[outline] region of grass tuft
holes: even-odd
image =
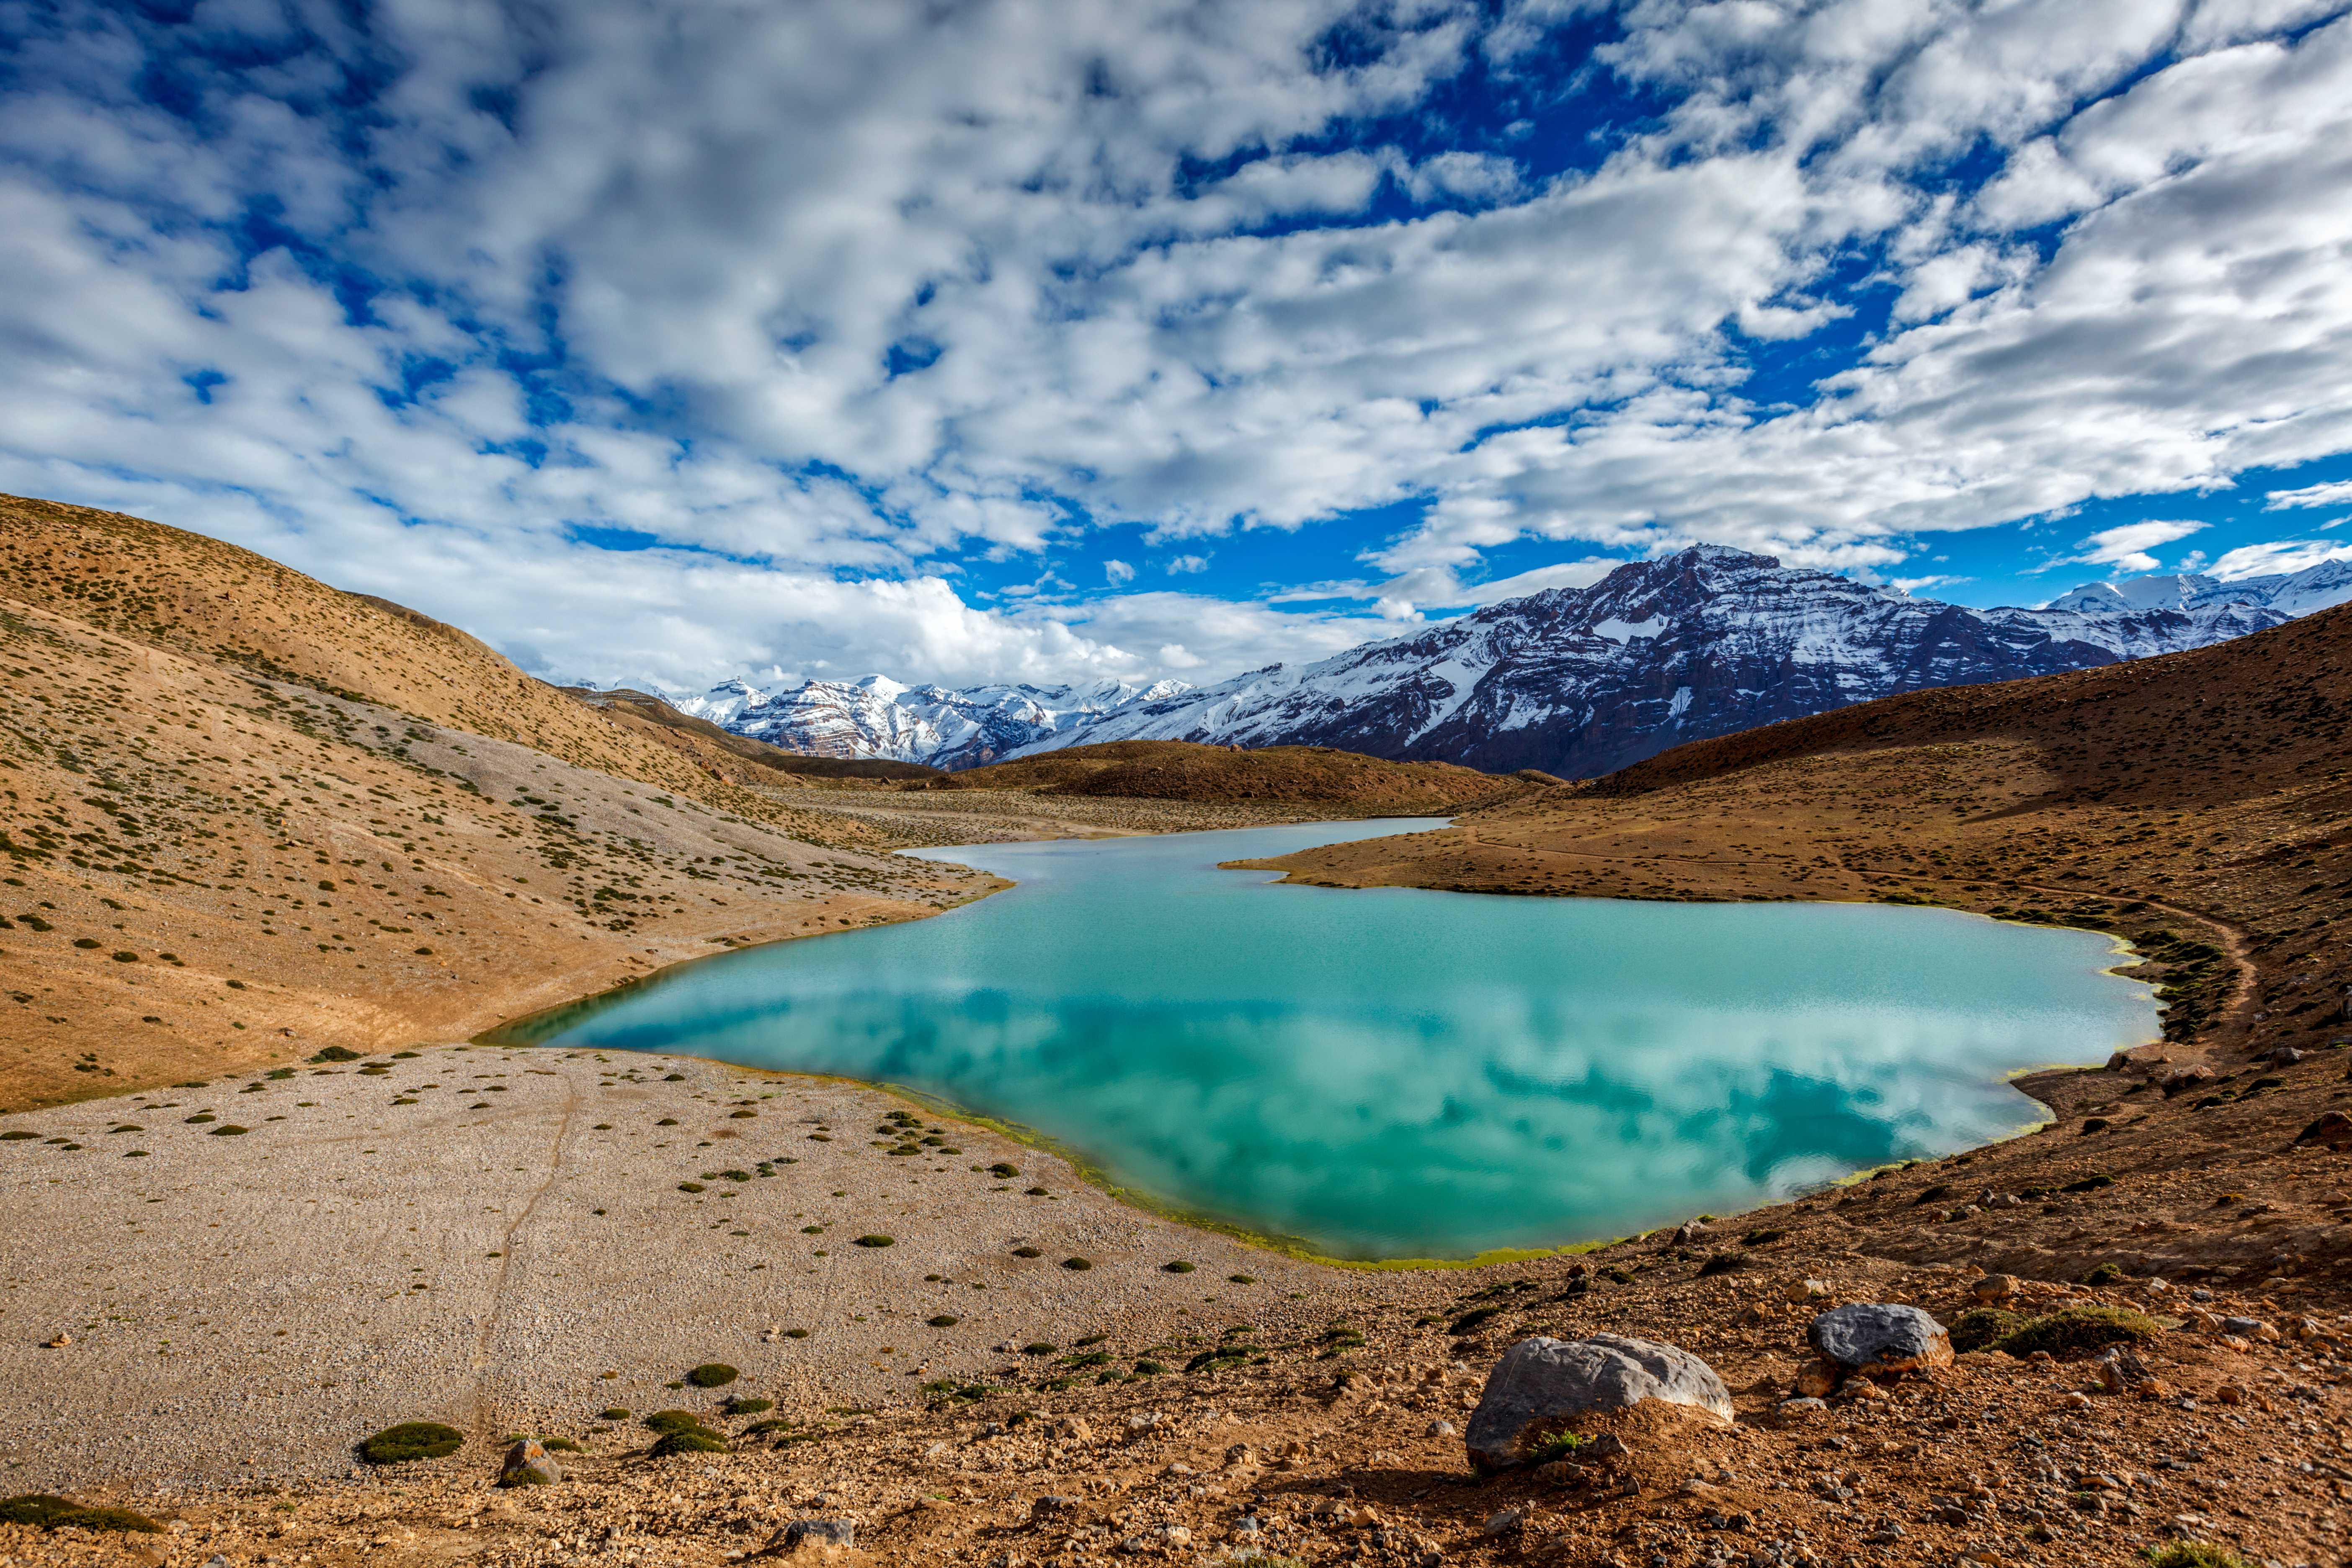
[[[862,1247],[876,1248],[887,1247],[895,1244],[895,1238],[887,1235],[871,1234],[855,1237],[855,1245]]]
[[[2042,1350],[2058,1357],[2088,1352],[2116,1342],[2146,1342],[2160,1338],[2165,1331],[2153,1319],[2127,1309],[2100,1306],[2074,1307],[2031,1321],[2001,1339],[1994,1347],[2020,1360]]]
[[[464,1444],[463,1435],[456,1429],[439,1423],[412,1422],[391,1426],[369,1437],[359,1447],[360,1457],[369,1464],[381,1465],[441,1458],[456,1453]]]
[[[713,1363],[698,1365],[686,1374],[687,1381],[700,1388],[716,1388],[733,1383],[740,1375],[738,1369],[729,1364]]]
[[[1990,1349],[2031,1321],[2023,1314],[1994,1308],[1978,1308],[1964,1313],[1954,1321],[1948,1331],[1954,1351],[1963,1352]]]

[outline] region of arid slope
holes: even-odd
[[[146,521],[39,502],[0,501],[0,1002],[10,1020],[0,1052],[0,1106],[20,1109],[307,1055],[329,1044],[362,1048],[456,1037],[722,946],[926,912],[987,885],[971,875],[877,854],[893,841],[874,827],[740,789],[522,673],[472,638],[415,614],[338,592],[247,552]]]

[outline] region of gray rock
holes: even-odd
[[[804,1545],[855,1546],[856,1522],[845,1519],[806,1519],[793,1521],[786,1526],[782,1538],[783,1549],[790,1551]]]
[[[557,1484],[562,1478],[561,1468],[537,1440],[525,1439],[513,1445],[504,1456],[497,1485],[506,1488]]]
[[[1955,1357],[1948,1334],[1930,1314],[1917,1308],[1897,1304],[1853,1303],[1819,1315],[1811,1325],[1809,1339],[1822,1357],[1847,1372],[1896,1373],[1952,1365]]]
[[[1538,1336],[1519,1342],[1506,1352],[1488,1377],[1465,1438],[1472,1461],[1493,1470],[1522,1463],[1524,1443],[1568,1428],[1581,1415],[1628,1408],[1646,1398],[1697,1408],[1727,1426],[1735,1415],[1731,1397],[1722,1381],[1704,1361],[1676,1347],[1614,1334],[1601,1334],[1570,1342]]]

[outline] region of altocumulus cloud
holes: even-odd
[[[2352,19],[2314,0],[1876,0],[1801,5],[1102,0],[515,5],[213,0],[176,10],[62,3],[0,13],[0,484],[195,526],[474,627],[545,672],[691,683],[746,668],[955,680],[1208,672],[1335,650],[1404,616],[1592,576],[1610,558],[1706,538],[1864,570],[1903,562],[1929,536],[2124,496],[2191,492],[2352,447]],[[1248,567],[1255,542],[1292,538],[1271,585]],[[2086,560],[2145,559],[2146,534],[2105,538]]]

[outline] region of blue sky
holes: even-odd
[[[745,5],[0,1],[0,489],[122,509],[214,534],[467,626],[542,675],[677,686],[883,671],[909,681],[1208,679],[1351,644],[1698,541],[1733,544],[1969,604],[2037,603],[2081,582],[2160,569],[2256,575],[2352,548],[2352,0],[1061,0]]]

